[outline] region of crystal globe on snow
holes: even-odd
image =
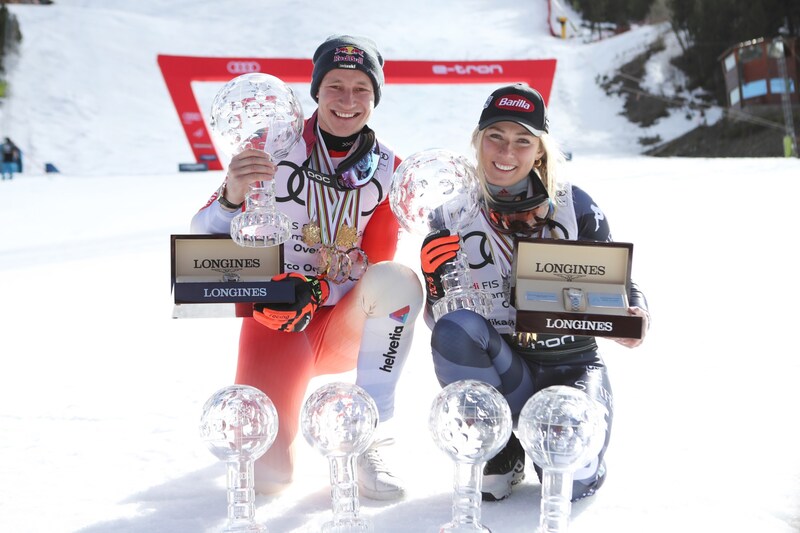
[[[455,235],[472,222],[480,211],[480,185],[474,166],[463,156],[445,149],[430,149],[413,154],[404,160],[394,173],[389,193],[390,206],[401,226],[407,231],[423,237],[435,230],[448,229]],[[460,248],[455,258],[445,264],[445,272],[442,276],[442,285],[446,294],[433,305],[434,320],[453,310],[465,308],[473,310],[486,317],[492,310],[491,294],[474,288],[466,255]]]
[[[342,382],[334,382],[321,387],[308,397],[301,412],[301,422],[302,432],[307,442],[327,458],[329,463],[333,519],[323,525],[322,531],[328,533],[365,533],[373,530],[371,521],[359,516],[359,506],[357,477],[355,464],[356,458],[368,448],[378,423],[378,409],[372,397],[362,388],[354,384]]]
[[[246,149],[265,150],[276,162],[285,159],[302,135],[303,123],[303,112],[299,101],[290,87],[277,77],[263,73],[249,73],[237,77],[225,84],[213,100],[211,111],[211,127],[215,140],[230,158]],[[245,210],[234,218],[231,224],[231,236],[236,243],[242,246],[255,247],[275,246],[289,239],[289,218],[275,207],[274,181],[255,182],[246,196]]]
[[[486,532],[491,531],[480,523],[481,490],[483,465],[490,458],[497,454],[510,439],[512,424],[510,408],[504,397],[492,386],[476,380],[461,380],[444,387],[433,401],[429,418],[429,429],[437,446],[454,461],[455,467],[452,521],[441,527],[440,533]]]
[[[539,533],[561,533],[567,531],[570,515],[574,471],[590,462],[601,450],[605,438],[606,428],[604,407],[583,391],[567,386],[551,386],[538,392],[526,402],[520,414],[518,428],[521,443],[535,464],[542,468],[542,495]]]
[[[212,453],[227,464],[228,506],[228,522],[222,533],[265,533],[268,528],[255,522],[254,517],[255,513],[254,502],[255,497],[253,472],[255,460],[266,452],[275,440],[278,429],[278,417],[276,408],[270,399],[258,389],[244,385],[234,385],[220,389],[209,398],[204,405],[200,423],[200,436]]]

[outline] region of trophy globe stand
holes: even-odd
[[[248,73],[232,79],[218,92],[212,104],[210,125],[216,140],[230,158],[246,149],[264,150],[275,162],[285,159],[302,135],[303,115],[301,104],[290,87],[277,77],[263,73]],[[275,186],[273,180],[252,183],[246,197],[245,210],[235,216],[231,223],[231,237],[237,244],[247,247],[265,247],[279,245],[289,238],[289,218],[275,207]]]
[[[423,237],[435,230],[447,229],[456,234],[469,225],[479,213],[479,194],[480,186],[474,167],[465,157],[445,149],[432,149],[416,153],[405,159],[393,175],[389,196],[391,208],[402,227],[409,232]],[[432,311],[435,322],[445,314],[457,309],[470,309],[484,316],[488,315],[493,307],[490,293],[474,288],[465,252],[459,249],[455,258],[444,264],[445,273],[441,276],[445,295],[433,305]]]
[[[378,423],[378,411],[375,402],[364,389],[354,384],[339,382],[334,382],[321,387],[308,397],[301,412],[301,422],[302,432],[307,442],[326,457],[329,463],[333,518],[322,526],[322,533],[365,533],[373,531],[372,521],[359,516],[359,505],[356,460],[369,446]]]
[[[200,434],[210,451],[219,459],[227,463],[228,508],[228,521],[221,533],[267,533],[266,526],[255,523],[254,488],[254,461],[266,452],[275,440],[278,429],[278,415],[274,404],[263,392],[253,387],[242,385],[233,385],[219,390],[208,399],[203,408],[200,425]]]
[[[604,408],[583,391],[567,386],[551,386],[540,391],[528,400],[521,411],[518,424],[518,430],[521,443],[535,464],[543,469],[540,522],[538,533],[565,533],[569,526],[574,471],[588,464],[599,452],[605,439],[606,426]]]
[[[476,380],[463,380],[452,383],[441,390],[432,403],[429,419],[429,428],[437,446],[453,460],[455,467],[452,521],[442,526],[439,533],[491,532],[491,530],[480,523],[482,475],[484,463],[499,452],[510,438],[512,427],[511,413],[507,401],[494,387]]]

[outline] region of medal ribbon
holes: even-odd
[[[348,224],[357,229],[360,196],[358,190],[348,190],[340,197],[340,192],[331,187],[327,187],[317,182],[309,183],[309,200],[308,204],[309,218],[319,224],[322,243],[326,245],[335,245],[340,227]],[[333,175],[334,167],[320,134],[318,133],[317,142],[311,155],[310,167],[314,169]],[[310,212],[313,206],[315,213]]]

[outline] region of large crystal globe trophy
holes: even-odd
[[[520,414],[518,425],[520,441],[533,462],[543,469],[540,522],[538,533],[565,533],[569,526],[574,471],[588,464],[599,452],[605,439],[606,425],[604,408],[583,391],[567,386],[551,386],[540,391],[527,401]]]
[[[278,417],[276,408],[270,399],[258,389],[244,385],[233,385],[219,390],[210,397],[204,405],[200,423],[200,434],[210,451],[219,459],[227,463],[228,509],[228,521],[221,533],[266,533],[268,528],[255,522],[255,498],[253,468],[255,460],[266,452],[275,440],[278,429]]]
[[[329,463],[333,518],[322,526],[322,533],[360,533],[373,531],[372,522],[359,516],[359,506],[357,477],[355,464],[357,457],[369,447],[378,422],[378,411],[375,402],[364,389],[354,384],[339,382],[334,382],[321,387],[308,397],[301,412],[301,422],[302,432],[307,442],[326,457]]]
[[[276,162],[285,159],[294,145],[300,140],[303,127],[303,113],[301,105],[291,88],[277,77],[263,73],[249,73],[237,77],[225,84],[213,100],[211,112],[211,126],[216,141],[230,158],[246,149],[265,150]],[[275,207],[275,186],[272,180],[253,182],[245,200],[245,210],[234,217],[231,223],[231,237],[239,245],[249,247],[263,247],[279,245],[289,238],[289,218]]]
[[[462,155],[443,149],[432,149],[415,153],[404,160],[394,173],[389,193],[390,205],[401,226],[407,231],[423,237],[435,230],[447,229],[456,234],[469,225],[479,212],[480,185],[473,165]],[[445,264],[445,274],[441,277],[445,295],[435,303],[432,309],[434,320],[454,310],[465,308],[486,316],[491,312],[492,302],[490,293],[474,288],[466,255],[460,248],[455,258]]]
[[[440,533],[490,532],[488,528],[480,523],[482,473],[484,463],[499,452],[510,438],[512,427],[511,413],[507,401],[493,386],[475,380],[463,380],[452,383],[441,390],[432,403],[429,419],[429,428],[435,442],[455,463],[452,520],[440,528]]]

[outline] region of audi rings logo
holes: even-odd
[[[260,64],[255,61],[229,61],[227,64],[227,69],[229,73],[234,74],[243,74],[256,72],[260,72]]]

